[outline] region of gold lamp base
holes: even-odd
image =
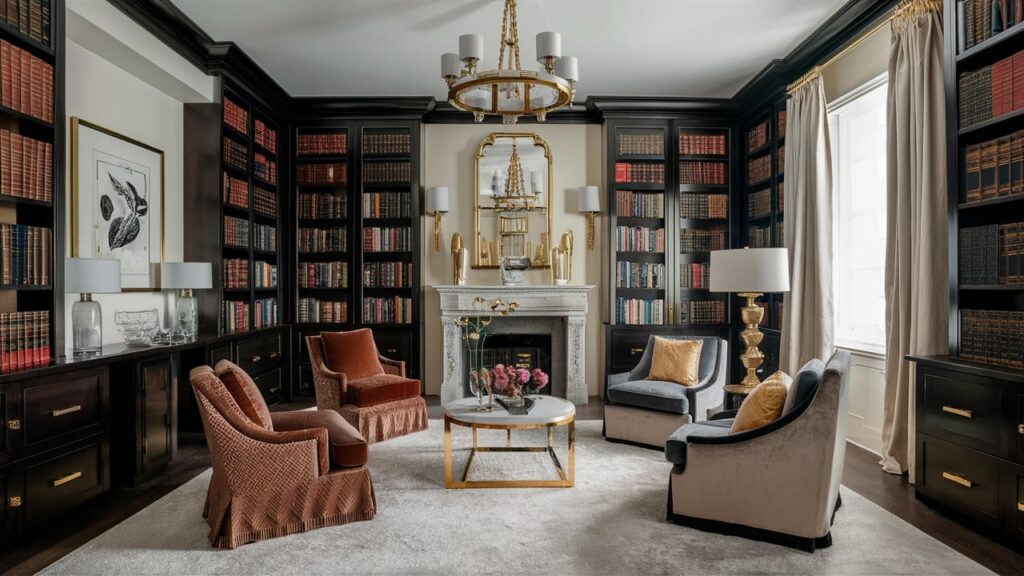
[[[740,357],[742,363],[746,369],[746,374],[739,384],[728,385],[724,388],[728,393],[743,395],[748,394],[761,383],[755,371],[763,364],[764,356],[758,347],[763,338],[763,333],[758,328],[763,316],[763,309],[754,301],[763,294],[759,293],[739,293],[738,296],[746,299],[746,304],[741,309],[741,316],[746,328],[741,333],[742,340],[746,347]]]

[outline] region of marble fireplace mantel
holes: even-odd
[[[493,286],[445,285],[433,287],[439,292],[443,338],[444,362],[441,398],[442,405],[463,397],[466,368],[464,350],[460,328],[453,323],[458,317],[491,315],[489,308],[482,308],[475,300],[480,297],[489,302],[499,298],[507,302],[516,302],[519,306],[516,312],[506,318],[560,317],[565,319],[565,365],[561,373],[565,375],[565,397],[576,404],[587,404],[588,394],[585,370],[585,329],[589,293],[595,286],[579,285],[554,286],[549,285]]]

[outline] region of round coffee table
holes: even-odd
[[[574,483],[574,429],[575,405],[567,400],[546,395],[532,396],[535,402],[530,412],[523,415],[513,415],[496,403],[490,412],[477,410],[478,400],[474,398],[466,398],[452,402],[445,406],[444,423],[444,480],[446,488],[511,488],[534,487],[572,487]],[[548,452],[560,479],[486,480],[468,480],[469,474],[476,454],[482,452]],[[452,445],[451,426],[454,425],[472,428],[472,450],[460,480],[452,480]],[[511,446],[511,434],[513,430],[547,429],[547,447]],[[562,467],[553,447],[553,428],[567,425],[568,439],[568,474]],[[479,429],[507,430],[507,446],[478,446],[477,433]]]

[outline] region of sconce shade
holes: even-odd
[[[564,56],[559,58],[555,65],[555,74],[572,82],[577,82],[579,78],[578,59],[573,56]]]
[[[483,60],[483,36],[478,34],[465,34],[459,36],[459,58],[464,62],[471,60]]]
[[[600,204],[599,187],[587,185],[579,188],[578,193],[578,212],[601,212]]]
[[[788,292],[790,288],[787,250],[783,248],[737,249],[712,251],[710,259],[710,292],[755,293],[769,293]]]
[[[165,289],[212,289],[212,267],[210,262],[166,262],[161,264],[161,287]]]
[[[441,59],[442,77],[459,77],[461,70],[461,66],[458,54],[452,53],[443,53]]]
[[[425,211],[428,213],[445,213],[449,211],[449,200],[448,187],[440,186],[442,187],[428,187],[426,192],[425,203]]]
[[[120,260],[81,258],[65,259],[65,293],[89,294],[100,293],[121,293],[121,269]]]

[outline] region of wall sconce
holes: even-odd
[[[586,244],[588,250],[592,250],[594,245],[594,222],[595,214],[601,211],[600,205],[599,188],[596,186],[589,185],[579,188],[578,193],[578,212],[586,214]]]
[[[440,186],[442,187],[431,187],[427,188],[425,202],[425,213],[434,217],[434,234],[435,250],[440,252],[441,246],[441,219],[449,210],[448,187]]]

